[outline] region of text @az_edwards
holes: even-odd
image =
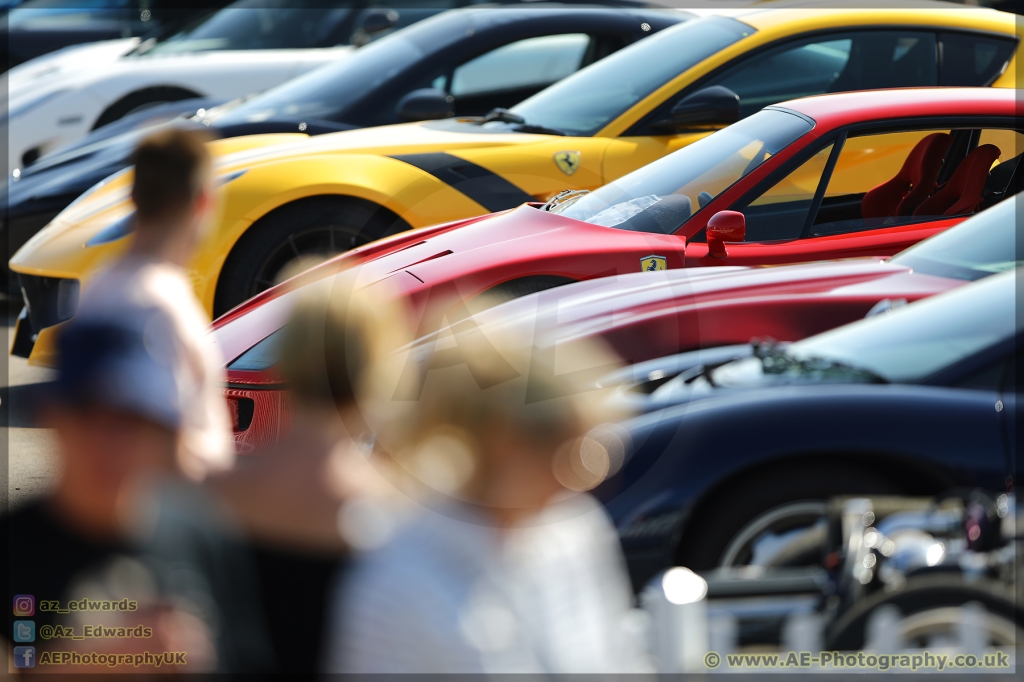
[[[39,628],[39,637],[44,640],[57,639],[72,639],[76,640],[91,639],[128,639],[151,638],[153,634],[152,628],[141,624],[133,627],[118,627],[102,625],[83,625],[80,633],[76,633],[74,626],[51,625],[47,624]]]

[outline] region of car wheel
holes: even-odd
[[[200,97],[197,93],[177,87],[153,87],[131,93],[111,105],[102,113],[93,126],[94,130],[126,116],[146,108],[169,102]]]
[[[856,603],[830,626],[826,634],[826,650],[852,651],[864,648],[870,638],[870,622],[887,611],[894,621],[902,642],[894,643],[905,647],[923,649],[945,645],[956,640],[965,617],[961,607],[969,604],[976,605],[974,630],[984,639],[984,646],[1014,646],[1024,640],[1024,611],[1014,603],[1013,595],[999,585],[980,581],[969,584],[957,576],[937,575],[912,578],[894,591],[878,592]]]
[[[409,225],[391,211],[365,200],[346,197],[316,197],[298,201],[276,209],[255,223],[239,240],[227,258],[218,281],[213,315],[219,315],[266,289],[312,266],[343,252],[391,234],[409,229]]]
[[[894,485],[857,469],[808,464],[773,474],[751,477],[729,486],[695,513],[690,530],[684,533],[677,556],[677,563],[700,571],[722,566],[790,566],[813,565],[820,561],[827,534],[825,515],[827,500],[833,496],[895,494],[902,492]]]

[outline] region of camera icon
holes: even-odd
[[[27,616],[33,616],[35,612],[35,599],[33,595],[15,595],[13,601],[13,614],[20,617]]]

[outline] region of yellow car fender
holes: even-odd
[[[444,222],[453,212],[468,215],[485,213],[486,209],[451,186],[414,166],[386,156],[347,154],[296,157],[249,169],[232,182],[232,191],[224,194],[226,202],[221,208],[221,217],[216,228],[205,236],[190,267],[196,275],[197,295],[208,310],[212,308],[220,273],[233,248],[252,225],[275,210],[305,198],[321,196],[350,197],[366,200],[390,210],[414,228]]]

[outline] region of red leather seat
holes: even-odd
[[[934,191],[942,161],[952,141],[952,135],[945,133],[933,133],[920,140],[911,151],[898,174],[888,181],[868,191],[863,198],[861,204],[861,214],[864,219],[912,215],[917,207]]]
[[[972,213],[981,205],[985,184],[993,163],[1001,154],[1000,149],[991,143],[977,147],[968,154],[954,172],[951,178],[941,190],[918,206],[912,215],[917,216],[948,216]]]

